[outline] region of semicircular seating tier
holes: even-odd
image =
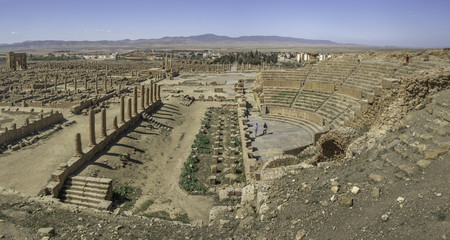
[[[383,86],[396,81],[401,77],[409,75],[421,70],[426,70],[444,64],[439,62],[417,61],[408,65],[398,62],[375,60],[358,61],[357,59],[347,60],[337,58],[321,61],[314,64],[307,64],[295,71],[263,71],[257,77],[258,82],[262,85],[262,94],[256,96],[259,109],[264,109],[262,118],[280,121],[301,126],[311,133],[314,139],[316,134],[320,134],[330,129],[344,125],[345,121],[358,114],[375,101]]]

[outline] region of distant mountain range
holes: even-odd
[[[111,41],[104,40],[100,41],[65,41],[55,40],[33,41],[28,41],[10,44],[0,44],[0,50],[5,51],[31,51],[54,50],[99,50],[149,48],[157,48],[161,49],[166,48],[172,49],[177,48],[183,49],[190,48],[230,48],[249,47],[253,46],[258,47],[281,47],[286,46],[319,45],[341,45],[338,43],[327,40],[316,40],[300,38],[273,36],[246,36],[236,37],[220,36],[212,34],[206,34],[197,36],[181,37],[165,37],[157,39],[145,39],[131,40],[127,39],[123,40]]]

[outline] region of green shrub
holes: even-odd
[[[203,119],[202,124],[203,125],[205,125],[206,129],[209,129],[211,127],[209,122],[208,121],[204,121]]]
[[[197,148],[197,152],[202,153],[209,153],[211,152],[210,147],[210,140],[204,135],[200,133],[196,135],[196,140],[195,138],[194,143],[192,146],[193,148]]]
[[[123,185],[119,186],[115,186],[113,190],[113,197],[121,202],[129,200],[128,198],[128,194],[132,192],[132,188],[130,186],[126,185]]]
[[[181,187],[187,191],[204,191],[207,189],[202,185],[197,183],[197,179],[194,174],[198,169],[197,162],[198,164],[198,159],[194,158],[191,153],[186,162],[184,164],[184,168],[181,174]]]

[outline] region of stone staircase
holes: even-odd
[[[95,208],[101,210],[110,210],[112,206],[112,179],[104,178],[98,178],[78,176],[69,176],[66,181],[63,189],[60,194],[60,198],[62,202],[86,207]]]

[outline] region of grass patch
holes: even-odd
[[[138,210],[138,211],[143,212],[147,210],[149,206],[150,207],[154,202],[155,201],[150,199],[148,200],[147,200],[143,203],[141,205]]]
[[[211,152],[210,148],[210,141],[206,135],[200,133],[196,135],[196,139],[194,141],[194,145],[193,143],[192,148],[197,148],[197,152],[201,153],[205,153],[207,154]]]
[[[445,221],[446,217],[446,215],[444,211],[440,211],[435,215],[437,216],[437,220],[440,221]]]

